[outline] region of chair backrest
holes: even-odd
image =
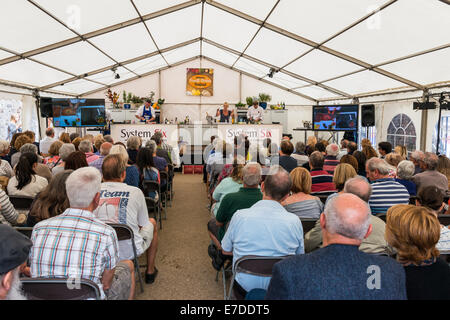
[[[168,170],[170,179],[172,179],[174,175],[174,168],[173,164],[168,164]]]
[[[328,199],[328,195],[316,195],[320,200],[323,204],[325,204],[327,199]]]
[[[450,224],[450,215],[446,214],[439,214],[438,217],[440,223],[445,226],[449,226]]]
[[[81,300],[92,299],[101,300],[101,295],[100,290],[97,284],[90,280],[86,279],[81,279],[69,278],[20,278],[25,296],[30,300]]]
[[[315,227],[317,219],[305,218],[300,218],[300,220],[302,224],[303,233],[304,235],[308,232]]]
[[[162,185],[166,184],[169,180],[169,176],[168,172],[164,171],[159,171],[160,175],[160,180]]]
[[[31,238],[32,233],[33,229],[32,227],[15,227],[14,229],[26,236],[26,237]]]
[[[249,256],[244,256],[238,259],[235,263],[233,270],[233,274],[240,273],[244,273],[254,275],[256,276],[271,277],[274,264],[290,256],[273,257],[261,256],[247,255]]]
[[[159,195],[160,191],[160,184],[156,181],[144,180],[142,183],[143,191],[146,196],[151,192],[158,192]]]
[[[386,222],[386,213],[380,213],[376,215],[376,216],[385,222]]]
[[[413,205],[417,204],[416,203],[417,196],[410,196],[409,200],[409,204]]]
[[[134,235],[133,231],[128,225],[124,224],[107,224],[114,228],[114,231],[115,229],[119,241],[131,239],[134,239]]]
[[[14,196],[9,196],[10,201],[16,210],[30,210],[32,204],[34,200],[35,199],[30,197]]]

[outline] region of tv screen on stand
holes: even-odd
[[[106,124],[105,109],[105,99],[53,99],[52,103],[53,105],[53,123],[55,127],[102,127]]]
[[[359,105],[334,105],[330,106],[313,106],[313,127],[315,130],[336,131],[357,131],[358,125]]]

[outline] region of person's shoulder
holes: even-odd
[[[34,175],[35,178],[37,183],[42,184],[48,185],[46,184],[48,184],[48,180],[47,179],[43,177],[38,175]]]

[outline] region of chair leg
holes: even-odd
[[[142,293],[144,293],[144,284],[142,274],[141,275],[139,264],[138,257],[135,256],[134,262],[135,266],[135,274],[137,273],[136,277],[137,275],[140,284],[141,292]]]
[[[222,266],[222,277],[224,293],[224,300],[227,300],[227,295],[226,297],[227,292],[226,275],[226,270],[224,266]]]

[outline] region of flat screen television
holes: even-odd
[[[105,99],[52,99],[53,113],[53,123],[55,127],[102,127],[106,124],[105,107]]]
[[[359,105],[332,105],[328,106],[313,106],[313,127],[315,130],[338,131],[355,131],[358,129]]]

